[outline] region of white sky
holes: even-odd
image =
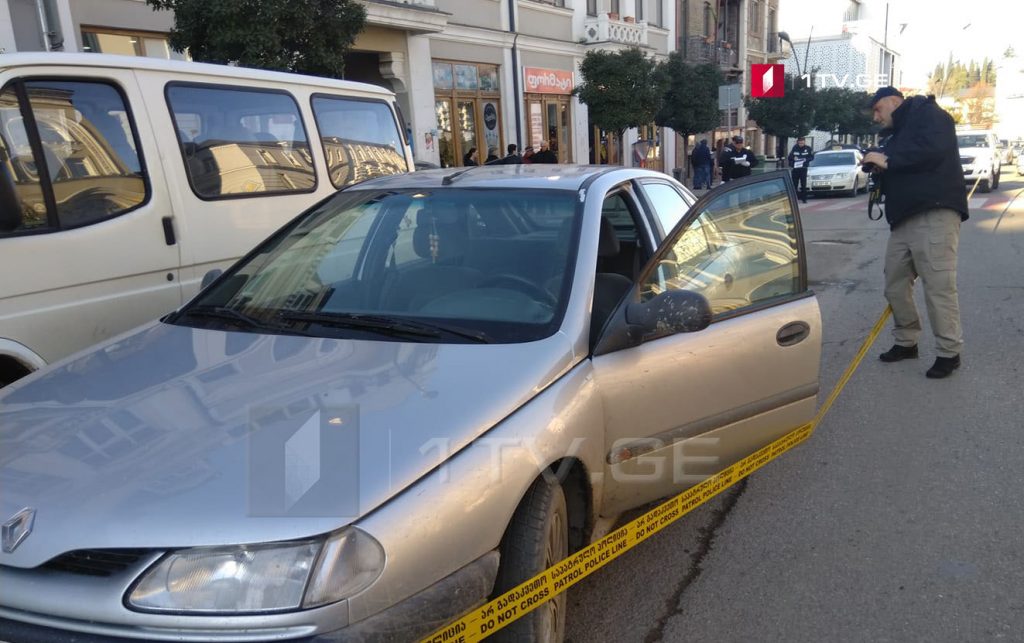
[[[965,63],[972,59],[980,61],[987,56],[999,65],[1006,47],[1014,43],[1018,59],[1024,56],[1024,8],[1016,1],[1000,0],[875,0],[862,0],[862,11],[873,23],[871,35],[882,41],[887,4],[889,8],[888,33],[889,46],[900,53],[904,86],[923,87],[927,77],[938,62],[946,63],[951,52],[954,60],[959,59]],[[841,31],[843,13],[850,4],[849,0],[780,0],[778,29],[789,33],[794,42],[805,40],[813,25],[813,35],[835,35]],[[907,26],[899,33],[903,22]]]

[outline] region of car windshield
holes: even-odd
[[[167,322],[242,331],[407,341],[510,343],[540,339],[555,332],[565,308],[579,222],[574,191],[547,189],[530,190],[441,188],[425,190],[351,190],[340,193],[292,222],[242,261]]]
[[[957,135],[958,147],[963,148],[985,148],[989,147],[988,141],[985,135]]]
[[[810,165],[814,167],[831,166],[851,166],[856,165],[855,155],[852,152],[848,153],[828,153],[830,154],[821,153],[817,154],[812,160]]]

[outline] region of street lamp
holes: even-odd
[[[796,52],[793,44],[788,33],[784,31],[779,31],[778,36],[779,40],[789,43],[792,52],[797,66],[798,76],[803,76],[800,66],[800,62]]]

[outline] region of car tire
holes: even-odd
[[[983,193],[987,193],[991,192],[992,187],[990,181],[984,181],[980,183],[979,190]]]
[[[994,176],[992,184],[992,189],[998,189],[1001,175],[1001,169],[995,173]]]
[[[568,556],[568,512],[564,493],[560,484],[541,475],[531,486],[515,512],[500,545],[501,559],[493,596],[499,596]],[[565,629],[566,597],[564,591],[499,631],[491,639],[495,641],[522,643],[556,643],[563,640]]]

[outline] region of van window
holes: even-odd
[[[165,93],[175,123],[186,169],[193,191],[202,199],[233,198],[254,195],[310,192],[316,189],[316,178],[306,132],[294,98],[285,92],[169,83]]]
[[[332,184],[337,188],[378,176],[403,173],[409,170],[404,153],[404,142],[390,107],[385,102],[320,95],[312,98],[312,107],[321,138]]]
[[[23,82],[25,101],[19,101],[15,86],[8,86],[0,95],[0,146],[23,205],[21,231],[41,230],[50,227],[72,228],[90,224],[130,211],[147,201],[147,186],[142,160],[137,147],[134,125],[122,95],[110,84],[99,82],[33,80]],[[25,108],[31,109],[31,119],[26,119]],[[48,215],[51,206],[55,209],[55,218]]]

